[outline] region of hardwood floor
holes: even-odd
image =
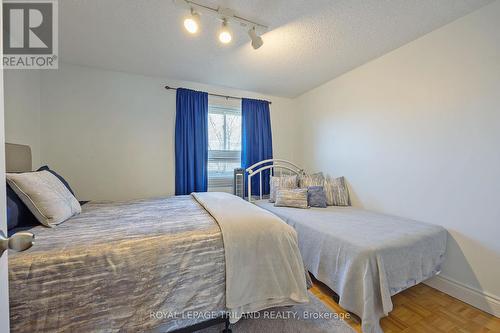
[[[392,297],[394,308],[390,315],[381,320],[381,325],[385,333],[403,332],[408,333],[436,333],[443,332],[460,333],[493,332],[500,333],[500,319],[460,301],[426,285],[420,284]],[[332,310],[338,313],[348,314],[335,301],[336,295],[327,287],[320,282],[314,280],[314,285],[311,291],[315,295]],[[356,316],[350,315],[346,322],[352,326],[357,332],[361,332],[360,320]]]

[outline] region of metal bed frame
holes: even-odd
[[[281,159],[268,159],[256,163],[246,169],[247,174],[248,172],[247,180],[248,188],[247,197],[249,202],[252,202],[252,197],[251,192],[252,187],[251,185],[252,177],[259,175],[259,193],[258,197],[261,201],[263,199],[262,188],[263,181],[262,178],[262,172],[266,170],[270,170],[271,176],[282,176],[284,172],[286,175],[290,175],[295,174],[300,176],[304,174],[304,170],[293,163],[289,161]]]

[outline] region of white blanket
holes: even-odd
[[[273,214],[241,199],[231,194],[215,192],[208,193],[192,193],[193,197],[212,215],[217,222],[222,233],[225,252],[226,268],[226,306],[231,315],[231,322],[236,322],[243,314],[259,311],[271,307],[293,305],[308,302],[305,274],[303,263],[299,250],[297,235],[294,229]]]

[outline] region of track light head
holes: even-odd
[[[232,39],[232,35],[230,29],[229,30],[227,19],[224,18],[222,22],[222,24],[221,28],[219,32],[219,39],[221,43],[226,44],[230,43]]]
[[[184,26],[187,31],[192,34],[194,34],[198,32],[200,25],[200,19],[199,14],[195,12],[193,8],[191,8],[191,11],[189,16],[185,18],[184,22]]]
[[[260,48],[263,44],[264,43],[262,37],[258,36],[256,32],[255,26],[248,31],[248,33],[251,39],[251,44],[254,49],[256,49]]]

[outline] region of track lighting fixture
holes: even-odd
[[[251,39],[251,44],[254,49],[258,49],[259,48],[263,45],[263,41],[262,37],[258,36],[256,32],[255,26],[248,31],[248,33]]]
[[[221,28],[219,32],[219,39],[221,43],[226,44],[230,43],[232,39],[232,35],[230,29],[229,30],[227,19],[224,18],[222,22],[222,24]]]
[[[199,14],[195,12],[193,8],[190,9],[190,15],[184,19],[184,26],[187,31],[192,34],[194,34],[198,32],[200,24],[200,21]]]
[[[267,26],[245,18],[236,13],[231,8],[218,7],[214,8],[210,6],[190,0],[173,0],[174,3],[179,6],[190,10],[190,15],[184,19],[184,26],[187,31],[192,34],[196,34],[200,29],[200,13],[211,15],[222,21],[222,25],[218,33],[219,41],[224,44],[227,44],[231,42],[233,38],[233,34],[229,27],[229,22],[235,22],[234,26],[240,26],[246,29],[251,40],[251,44],[254,49],[260,48],[263,44],[263,40],[261,34],[268,30]]]

